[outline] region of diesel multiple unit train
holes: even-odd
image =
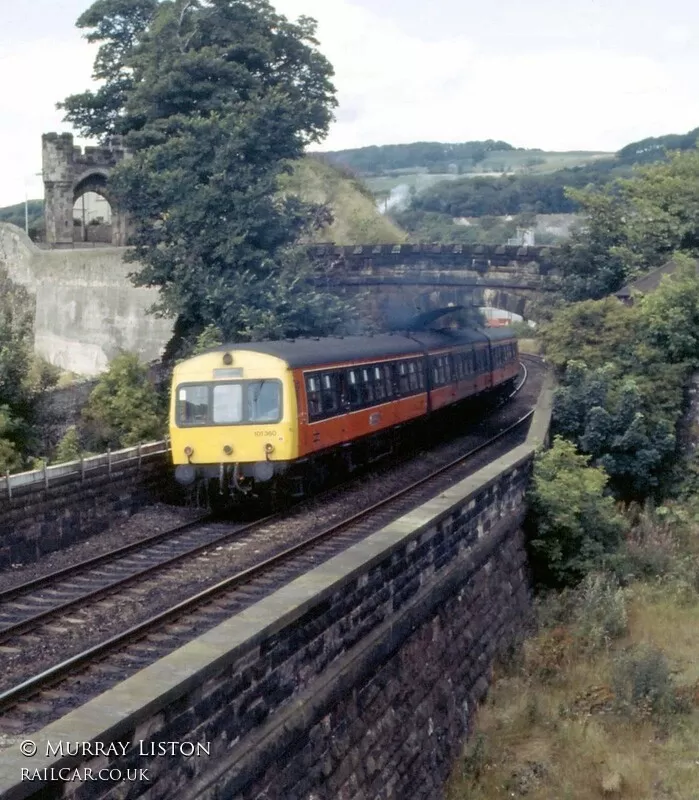
[[[350,471],[389,452],[406,429],[439,420],[451,408],[475,397],[504,391],[513,384],[519,369],[517,341],[507,329],[449,330],[401,334],[288,340],[224,346],[181,362],[173,371],[170,417],[171,446],[177,480],[183,485],[206,484],[213,505],[228,498],[259,497],[269,493],[295,497],[311,492],[331,473]]]

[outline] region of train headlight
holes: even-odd
[[[274,447],[275,446],[270,443],[266,443],[264,447],[265,452],[269,455],[274,452]]]
[[[189,458],[193,455],[194,449],[190,446],[185,446],[184,451],[185,455]]]
[[[225,445],[223,448],[224,453],[229,456],[233,453],[233,447],[229,445]]]
[[[233,363],[233,358],[231,353],[227,352],[223,355],[223,361],[224,365],[229,366]]]

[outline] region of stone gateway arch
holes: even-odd
[[[113,168],[128,156],[120,137],[111,137],[104,146],[79,148],[73,145],[73,134],[46,133],[42,137],[42,172],[45,191],[45,209],[46,241],[52,248],[74,247],[74,203],[88,192],[94,192],[107,200],[111,208],[111,235],[106,243],[115,246],[126,246],[128,231],[128,222],[125,214],[116,207],[107,187],[107,180]]]

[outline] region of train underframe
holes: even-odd
[[[437,442],[464,431],[465,425],[479,421],[472,418],[474,414],[483,414],[487,409],[505,401],[511,393],[516,379],[514,378],[493,389],[420,418],[292,461],[266,461],[210,465],[180,465],[176,471],[176,480],[187,487],[190,503],[219,513],[263,506],[276,509],[295,501],[315,494],[333,484],[340,483],[361,470],[381,461],[403,456],[432,446]]]

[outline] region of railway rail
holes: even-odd
[[[508,427],[426,476],[347,518],[332,524],[254,565],[224,579],[109,638],[69,657],[0,694],[0,713],[13,730],[23,730],[47,723],[47,713],[55,718],[157,659],[251,604],[293,578],[348,547],[450,485],[475,468],[472,462],[491,448],[519,437],[533,412],[529,411]],[[128,583],[187,557],[208,550],[218,542],[264,530],[278,514],[250,524],[221,532],[210,522],[195,519],[176,529],[182,550],[168,559],[162,559],[162,550],[172,530],[76,565],[84,576],[102,576],[102,585],[96,588],[78,583],[78,594],[64,599],[57,605],[50,596],[45,602],[55,604],[37,612],[33,604],[20,602],[26,616],[1,630],[0,636],[8,640],[30,629],[36,635],[37,627],[62,610],[114,593],[121,583],[114,580],[114,573],[103,575],[111,555],[124,562],[129,573],[120,580]],[[12,589],[0,596],[0,600],[17,603],[17,599],[45,595],[52,578],[75,584],[68,569]],[[200,522],[208,540],[192,543],[192,536]],[[517,393],[527,380],[524,366],[525,376],[513,394]],[[150,557],[158,562],[143,564]]]

